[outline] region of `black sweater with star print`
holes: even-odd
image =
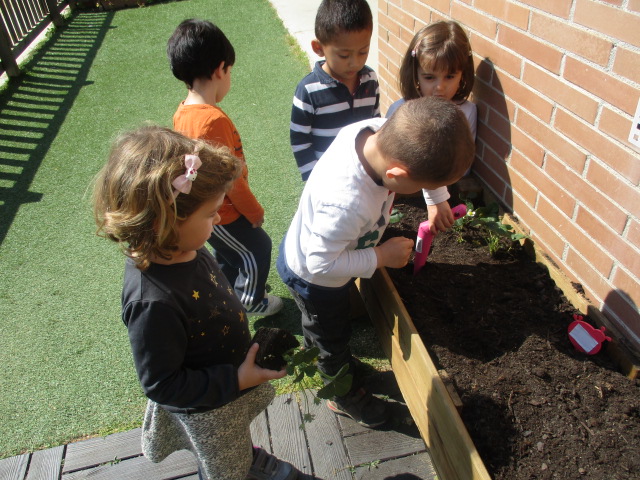
[[[135,365],[145,396],[173,412],[196,413],[219,407],[234,400],[240,395],[236,370],[244,360],[250,341],[249,327],[244,309],[209,251],[202,247],[193,261],[171,265],[152,264],[146,271],[140,271],[129,258],[126,262],[122,298],[122,318],[127,327]]]

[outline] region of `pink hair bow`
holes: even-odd
[[[189,194],[192,186],[192,182],[197,178],[197,170],[201,165],[202,163],[198,155],[192,154],[186,154],[184,161],[186,169],[184,173],[173,180],[172,184],[175,189],[174,192],[174,199],[180,193]]]

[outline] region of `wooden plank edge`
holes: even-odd
[[[607,342],[605,352],[615,361],[622,372],[630,379],[636,379],[640,373],[640,352],[636,352],[634,348],[626,342],[624,334],[597,308],[583,295],[577,292],[569,278],[559,266],[539,247],[529,237],[519,241],[536,262],[542,264],[548,271],[550,276],[569,302],[584,315],[588,315],[594,322],[598,328],[605,326],[606,334],[612,338],[612,342]],[[501,221],[513,227],[514,231],[524,235],[529,235],[524,230],[516,218],[505,212]]]
[[[490,477],[461,419],[455,406],[397,292],[385,269],[381,269],[369,280],[360,280],[359,285],[361,293],[386,354],[389,358],[402,394],[422,437],[429,449],[436,469],[443,480],[490,480]]]

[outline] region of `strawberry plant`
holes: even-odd
[[[458,233],[458,240],[462,239],[462,232],[465,227],[470,228],[477,228],[483,231],[486,243],[488,246],[491,254],[493,255],[500,249],[500,239],[504,237],[507,241],[514,242],[528,236],[514,232],[512,226],[501,222],[499,215],[499,207],[496,201],[487,206],[475,208],[470,201],[466,201],[467,210],[467,214],[455,221],[453,229]]]

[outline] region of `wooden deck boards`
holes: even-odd
[[[391,400],[392,419],[384,429],[367,430],[350,419],[332,414],[324,404],[315,405],[311,392],[306,392],[308,403],[299,395],[278,395],[269,407],[251,425],[252,437],[255,444],[296,466],[301,471],[300,480],[324,479],[352,480],[356,479],[379,480],[388,478],[414,480],[431,480],[437,478],[429,455],[416,427],[412,423],[407,408],[402,402]],[[0,480],[77,480],[89,478],[95,480],[197,480],[197,465],[193,455],[186,451],[176,452],[159,464],[152,463],[142,456],[140,442],[141,428],[102,437],[85,440],[54,448],[0,460]],[[302,414],[308,412],[316,416],[312,422],[302,424]],[[384,385],[385,381],[375,381],[375,385]]]

